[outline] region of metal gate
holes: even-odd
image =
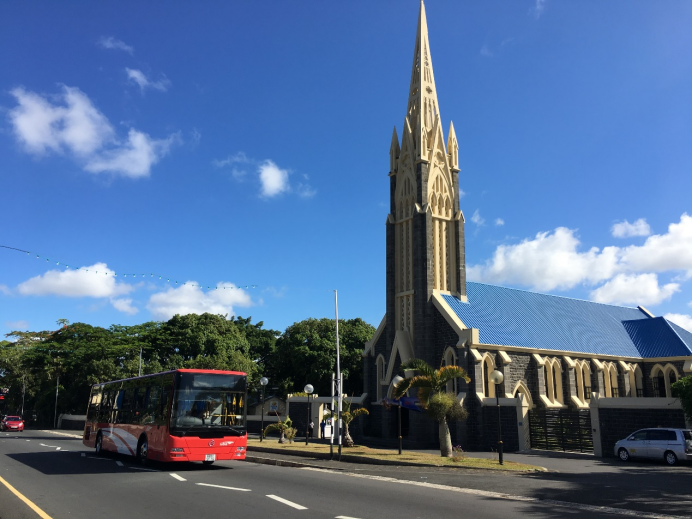
[[[529,411],[530,433],[530,448],[557,451],[586,452],[593,452],[593,443],[590,414],[589,410],[567,410],[535,409]]]

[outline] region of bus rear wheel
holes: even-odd
[[[143,435],[139,440],[137,448],[136,457],[139,463],[143,465],[147,465],[148,443],[147,437]]]

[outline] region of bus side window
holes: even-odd
[[[133,409],[131,422],[136,424],[140,424],[146,410],[145,406],[146,396],[146,388],[142,387],[134,388]]]
[[[102,386],[93,386],[91,397],[87,412],[87,421],[92,421],[96,419],[98,415],[99,407],[101,403],[102,395]]]
[[[154,386],[149,388],[145,419],[143,423],[150,424],[158,424],[160,415],[159,411],[160,407],[161,387],[157,386]]]
[[[163,388],[163,394],[161,400],[162,407],[161,408],[161,423],[164,425],[168,422],[169,412],[171,401],[171,396],[172,386],[168,385]]]

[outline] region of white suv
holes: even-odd
[[[623,461],[627,461],[632,457],[664,460],[668,465],[673,465],[680,461],[691,461],[691,430],[668,428],[650,428],[637,431],[616,443],[614,449],[614,454]]]

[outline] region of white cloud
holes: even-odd
[[[212,289],[205,293],[195,282],[189,281],[184,285],[151,295],[146,308],[151,312],[155,319],[168,320],[176,314],[182,315],[192,313],[201,314],[206,312],[216,314],[222,314],[235,315],[234,306],[247,307],[253,304],[250,295],[242,289],[232,288],[236,286],[228,282],[220,282],[216,285],[227,289]]]
[[[140,311],[136,307],[132,306],[132,299],[128,298],[121,298],[117,299],[111,299],[111,303],[114,308],[119,311],[131,315],[133,315]]]
[[[684,212],[678,223],[673,223],[668,226],[668,232],[663,235],[651,235],[642,246],[630,246],[623,249],[622,260],[629,271],[643,271],[690,270],[693,262],[693,218]]]
[[[28,321],[24,320],[21,320],[17,321],[7,321],[5,322],[5,326],[12,331],[27,330],[29,329],[29,325]]]
[[[650,227],[644,218],[640,218],[633,223],[632,224],[625,220],[623,222],[617,223],[612,226],[612,236],[619,238],[623,238],[637,236],[648,236],[652,233]]]
[[[146,134],[130,128],[128,136],[128,141],[119,147],[104,151],[91,157],[85,166],[85,170],[94,173],[111,172],[134,178],[148,176],[152,166],[167,154],[172,146],[181,142],[179,134],[173,134],[165,139],[155,140]]]
[[[180,142],[180,135],[174,134],[165,139],[156,140],[137,130],[130,129],[126,143],[119,141],[109,121],[78,88],[63,86],[62,94],[51,97],[57,102],[20,87],[12,90],[11,94],[17,99],[18,105],[8,112],[15,136],[28,153],[41,155],[50,152],[72,155],[73,159],[82,164],[85,170],[95,173],[107,172],[132,177],[148,176],[152,165],[168,153],[172,144]]]
[[[461,198],[465,196],[466,195],[466,191],[465,193],[460,187],[459,192],[459,197]]]
[[[664,318],[680,326],[688,331],[693,331],[693,320],[691,315],[678,314],[674,313],[669,313],[664,315]]]
[[[685,212],[678,223],[670,223],[667,234],[650,236],[642,246],[592,248],[586,251],[579,251],[580,243],[575,231],[561,227],[552,232],[540,232],[532,239],[527,239],[518,244],[498,246],[491,259],[482,264],[468,266],[469,279],[499,284],[510,283],[526,286],[539,291],[549,291],[555,289],[569,290],[579,284],[595,285],[603,282],[607,282],[592,293],[592,297],[604,302],[616,302],[653,305],[670,297],[681,286],[673,281],[681,280],[682,276],[674,276],[671,283],[660,287],[655,272],[684,271],[683,279],[690,277],[692,257],[693,220]],[[640,286],[628,292],[627,282]]]
[[[584,281],[598,282],[614,275],[617,248],[605,248],[601,253],[597,247],[585,252],[577,252],[579,241],[572,230],[560,227],[552,234],[545,232],[538,233],[533,240],[525,240],[515,245],[502,245],[497,248],[492,258],[483,265],[468,266],[469,279],[494,283],[518,283],[540,291],[549,291],[555,289],[568,289]]]
[[[485,43],[481,48],[480,53],[481,55],[485,57],[493,57],[493,53],[488,47]]]
[[[213,165],[219,168],[238,163],[246,164],[251,162],[244,152],[240,151],[233,155],[229,155],[226,159],[218,160],[213,160]]]
[[[530,12],[534,14],[534,16],[536,19],[540,18],[544,11],[546,6],[546,0],[535,0],[535,4],[533,8],[534,9],[530,9]]]
[[[268,159],[259,165],[258,171],[261,184],[261,195],[268,198],[276,196],[284,192],[289,191],[289,171],[278,167],[274,162]]]
[[[142,93],[144,93],[145,89],[150,88],[164,92],[167,91],[171,84],[171,82],[165,77],[158,81],[153,81],[147,78],[143,72],[137,69],[133,69],[125,68],[129,80],[135,83],[139,86]]]
[[[478,209],[476,209],[473,214],[471,218],[471,221],[477,225],[480,226],[484,224],[485,220],[480,214]]]
[[[54,105],[46,99],[35,93],[27,91],[21,87],[13,89],[11,93],[18,101],[18,106],[9,111],[9,118],[13,126],[15,135],[29,153],[42,154],[49,150],[60,153],[67,151],[79,156],[87,156],[102,146],[104,142],[112,138],[114,132],[106,117],[95,108],[87,96],[77,88],[63,86],[63,99],[65,106]]]
[[[78,297],[109,298],[126,294],[134,289],[132,285],[117,282],[113,271],[104,263],[98,263],[77,269],[51,270],[42,275],[37,276],[19,284],[17,288],[19,294],[24,295],[45,296],[49,295],[71,297]]]
[[[498,226],[503,226],[505,223],[503,219],[501,218],[496,218],[495,221],[495,225]]]
[[[656,305],[667,299],[680,290],[679,284],[670,283],[660,287],[657,275],[653,273],[647,273],[632,275],[620,273],[600,287],[591,292],[590,296],[595,301],[601,303],[624,305]]]
[[[113,37],[101,37],[101,39],[96,43],[100,46],[107,49],[120,50],[127,52],[132,55],[134,51],[133,47]]]
[[[0,294],[7,295],[11,295],[11,290],[6,285],[0,284]]]

